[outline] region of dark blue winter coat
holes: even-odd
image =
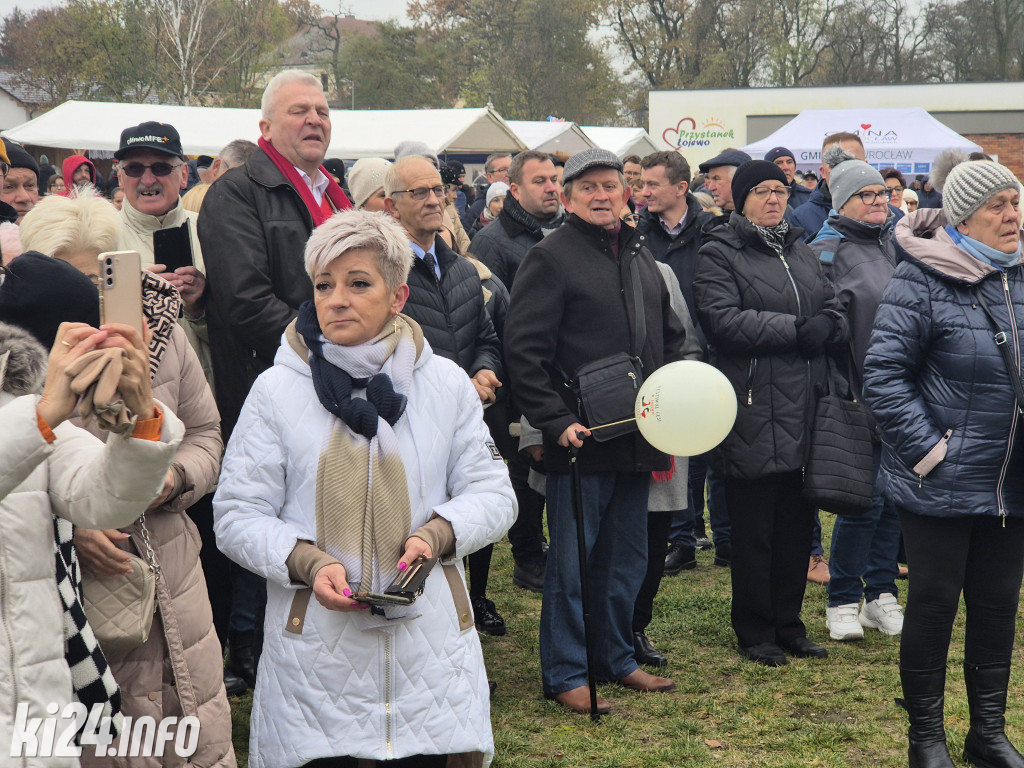
[[[980,515],[1024,516],[1024,455],[1017,427],[1020,420],[1009,375],[993,337],[990,324],[971,291],[980,290],[1006,335],[1019,372],[1024,329],[1024,266],[1018,265],[1003,272],[976,259],[958,247],[943,229],[947,221],[941,209],[920,209],[898,222],[895,232],[900,263],[885,290],[876,315],[865,363],[865,399],[883,431],[883,450],[879,481],[882,494],[915,514],[944,517]]]

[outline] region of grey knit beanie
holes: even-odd
[[[349,189],[352,195],[354,205],[357,209],[362,207],[371,196],[384,186],[385,175],[391,163],[383,158],[376,157],[374,158],[364,158],[357,161],[350,170],[348,176]]]
[[[992,161],[967,161],[958,164],[950,170],[942,188],[942,197],[943,209],[949,222],[954,225],[960,224],[983,206],[985,202],[1001,191],[1019,189],[1019,181],[1011,171],[1004,166]]]
[[[832,168],[828,183],[829,189],[832,196],[833,210],[838,211],[858,192],[867,186],[878,185],[885,187],[885,183],[878,170],[859,160],[854,159],[844,161]]]

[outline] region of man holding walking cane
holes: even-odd
[[[634,657],[631,619],[635,600],[646,570],[648,489],[652,471],[671,472],[670,458],[653,448],[630,423],[612,430],[591,431],[573,388],[579,369],[621,352],[636,363],[638,379],[681,357],[686,332],[670,306],[668,291],[641,234],[619,221],[619,213],[628,198],[621,161],[611,152],[594,148],[574,155],[564,166],[562,201],[570,214],[563,225],[527,252],[514,284],[505,333],[506,364],[523,414],[543,433],[550,543],[544,588],[540,640],[544,694],[579,713],[606,713],[610,705],[592,696],[588,676],[640,691],[670,691],[674,681],[640,670]],[[575,448],[580,478],[578,517],[574,517],[569,447]],[[586,546],[585,558],[580,557],[577,527]],[[584,582],[589,586],[590,606],[583,606]],[[589,613],[590,647],[585,617]]]

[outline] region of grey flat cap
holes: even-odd
[[[739,166],[751,160],[751,156],[741,150],[733,149],[729,149],[724,151],[715,157],[699,164],[698,169],[701,174],[706,174],[713,168],[723,166]]]
[[[578,153],[569,158],[565,163],[562,183],[564,184],[577,178],[590,169],[596,167],[606,167],[622,172],[623,164],[616,154],[608,150],[597,148],[592,148]]]

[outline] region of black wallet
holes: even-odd
[[[422,594],[425,581],[431,570],[438,560],[438,557],[426,558],[421,556],[410,563],[408,568],[404,572],[400,572],[397,578],[381,593],[361,591],[353,595],[352,600],[378,606],[397,605],[409,606],[413,604],[418,596]]]

